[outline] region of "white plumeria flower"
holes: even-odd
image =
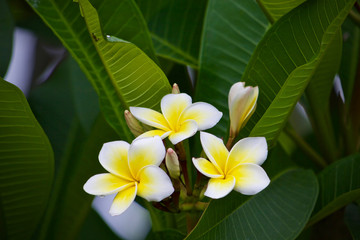
[[[245,87],[245,82],[238,82],[233,85],[229,91],[228,100],[230,119],[230,136],[236,136],[240,130],[247,122],[254,112],[256,108],[256,104],[258,97],[259,92],[258,87],[253,87],[249,86]]]
[[[135,107],[130,107],[130,112],[140,121],[157,129],[146,132],[138,137],[140,138],[158,135],[163,139],[169,136],[169,139],[174,145],[194,135],[199,130],[204,130],[213,127],[222,118],[222,113],[210,104],[202,102],[193,103],[191,98],[188,94],[182,93],[177,94],[168,94],[163,97],[161,101],[161,108],[162,114],[156,111],[147,108]]]
[[[170,179],[166,173],[159,167],[165,156],[165,148],[160,137],[156,137],[140,139],[133,142],[131,145],[123,141],[117,141],[105,143],[102,148],[99,154],[99,160],[101,164],[109,173],[98,174],[90,178],[84,185],[84,190],[88,193],[94,195],[107,195],[117,193],[110,209],[110,215],[118,215],[124,212],[134,200],[137,195],[149,201],[160,201],[172,194],[174,190]]]
[[[209,133],[201,132],[200,135],[201,141],[204,151],[210,160],[202,158],[193,158],[193,162],[196,168],[204,175],[210,178],[207,188],[204,195],[214,199],[221,198],[225,196],[233,190],[234,190],[246,195],[253,195],[263,190],[270,182],[270,181],[266,173],[260,165],[266,160],[268,151],[267,150],[267,144],[264,137],[251,137],[242,139],[234,145],[230,152],[226,148],[221,139]]]

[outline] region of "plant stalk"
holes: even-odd
[[[179,158],[179,162],[181,167],[182,173],[184,178],[187,195],[187,196],[191,196],[192,194],[192,190],[190,182],[188,170],[187,165],[186,156],[186,152],[184,146],[182,142],[181,142],[177,144],[176,143],[175,148]]]

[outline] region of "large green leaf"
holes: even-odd
[[[53,178],[53,153],[49,142],[45,134],[32,113],[26,99],[20,90],[16,87],[0,78],[0,168],[0,208],[1,216],[0,231],[9,239],[30,239],[36,228],[44,212],[49,196]]]
[[[96,12],[88,2],[82,2],[90,6],[83,9],[84,13],[88,21],[94,21],[89,25],[91,30],[97,30],[94,32],[87,32],[84,20],[81,16],[78,4],[69,1],[51,0],[40,1],[28,0],[28,2],[57,35],[73,56],[87,77],[92,83],[99,96],[100,104],[106,118],[122,139],[131,140],[132,136],[126,125],[123,115],[123,111],[130,105],[141,105],[147,107],[157,106],[162,96],[166,93],[170,91],[170,87],[165,77],[153,62],[142,52],[134,45],[126,42],[116,43],[111,43],[105,39],[101,30],[97,14],[90,16],[88,11]],[[124,29],[132,29],[131,36],[117,36],[127,40],[138,39],[135,36],[143,30],[143,25],[135,25],[127,22],[123,22]],[[120,51],[115,54],[109,47],[113,47]],[[142,85],[138,85],[137,81],[142,81]],[[131,51],[130,54],[122,55],[129,51]],[[109,22],[103,22],[102,25],[106,25]],[[122,69],[127,63],[131,63],[123,69]],[[144,73],[145,69],[147,70],[145,75],[138,72]],[[123,11],[129,11],[129,9],[123,9]],[[114,64],[110,66],[110,61]],[[140,44],[134,41],[139,46]]]
[[[350,156],[334,163],[321,172],[318,176],[320,189],[319,196],[313,215],[309,222],[309,226],[315,223],[337,210],[345,206],[349,203],[355,200],[360,198],[360,155],[358,154],[356,155]]]
[[[264,11],[268,18],[271,22],[275,22],[283,16],[294,8],[295,8],[307,0],[257,0],[257,1]]]
[[[148,25],[153,40],[156,53],[161,56],[192,67],[197,68],[198,66],[198,58],[200,41],[204,16],[207,0],[194,1],[190,0],[181,1],[175,0],[158,0],[154,1],[142,0],[136,0],[143,13]]]
[[[218,108],[224,114],[222,120],[211,130],[218,135],[224,136],[227,130],[229,120],[228,113],[227,100],[228,92],[232,84],[240,80],[251,56],[257,45],[263,36],[268,26],[268,22],[255,0],[235,0],[231,1],[215,0],[210,0],[208,4],[201,45],[199,77],[196,86],[195,98],[210,103]]]
[[[149,32],[145,21],[138,7],[134,0],[91,0],[91,4],[95,7],[98,13],[101,25],[104,35],[108,35],[115,36],[122,39],[133,43],[143,51],[153,60],[157,62],[153,46]]]
[[[7,70],[10,61],[12,50],[13,35],[14,27],[14,23],[6,1],[0,1],[0,76],[4,76]]]
[[[355,0],[319,0],[317,1],[308,1],[296,8],[276,22],[261,41],[253,54],[242,79],[248,85],[259,86],[260,92],[256,111],[245,128],[244,135],[259,136],[265,136],[270,145],[274,143],[293,108],[305,89],[305,88],[318,69],[325,57],[329,55],[328,51],[338,51],[332,48],[332,42],[336,40],[339,29]]]
[[[195,228],[190,234],[187,239],[293,239],[298,235],[305,225],[310,215],[315,204],[318,192],[318,184],[315,176],[310,170],[292,170],[286,172],[275,179],[271,183],[265,190],[254,196],[250,197],[244,196],[234,192],[225,198],[212,201]]]

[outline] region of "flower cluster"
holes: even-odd
[[[241,129],[255,111],[258,94],[258,87],[245,87],[244,83],[239,82],[233,85],[229,93],[230,132],[226,147],[221,139],[209,133],[202,131],[216,126],[223,114],[210,104],[202,102],[193,103],[190,96],[179,91],[178,87],[174,84],[173,93],[163,97],[161,101],[161,113],[150,109],[138,107],[130,107],[130,112],[125,110],[125,117],[130,129],[137,138],[130,144],[123,141],[117,141],[105,143],[100,151],[99,158],[101,164],[109,173],[98,174],[90,178],[84,185],[84,189],[87,193],[95,195],[106,195],[117,193],[110,209],[110,215],[118,215],[125,211],[134,200],[137,195],[149,201],[162,202],[158,207],[164,208],[168,211],[179,211],[179,197],[183,196],[201,199],[202,185],[198,181],[195,185],[193,193],[190,185],[187,168],[186,153],[182,141],[193,136],[197,131],[201,131],[200,136],[201,144],[208,159],[202,158],[192,158],[193,163],[199,173],[209,178],[204,195],[214,199],[222,198],[234,190],[246,195],[253,195],[264,189],[270,181],[265,171],[260,166],[266,159],[268,154],[266,139],[262,137],[250,137],[242,139],[233,146],[233,142]],[[169,148],[166,152],[162,139],[169,138],[175,149]],[[143,127],[138,121],[155,129],[144,131]],[[186,194],[179,193],[186,188]]]

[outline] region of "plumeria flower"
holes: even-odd
[[[266,187],[267,187],[270,181],[265,171],[259,166],[267,159],[267,144],[264,137],[251,137],[242,139],[234,145],[230,152],[226,148],[221,139],[209,133],[201,132],[200,135],[202,147],[209,160],[202,158],[193,158],[193,162],[198,171],[210,178],[207,188],[204,194],[209,197],[215,199],[221,198],[225,196],[233,190],[234,190],[246,195],[253,195],[261,191]]]
[[[212,127],[222,118],[222,113],[210,104],[202,102],[193,103],[191,98],[188,94],[182,93],[177,94],[168,94],[163,97],[161,101],[161,108],[162,114],[156,111],[147,108],[135,107],[130,107],[130,112],[140,121],[157,129],[146,132],[138,137],[140,138],[159,135],[163,139],[169,136],[169,139],[174,145],[194,135],[199,130],[204,130]]]
[[[229,91],[228,100],[230,119],[230,136],[235,137],[241,129],[247,122],[254,112],[256,108],[256,104],[258,97],[259,92],[258,87],[253,87],[249,86],[245,87],[245,82],[238,82],[233,85]]]
[[[160,137],[156,137],[140,139],[133,142],[131,145],[123,141],[117,141],[105,143],[102,148],[99,154],[99,160],[101,164],[109,173],[98,174],[90,178],[84,185],[84,190],[88,193],[94,195],[107,195],[117,193],[113,201],[110,211],[110,215],[118,215],[124,212],[134,200],[137,195],[144,198],[149,201],[160,201],[172,194],[174,190],[170,179],[164,171],[159,166],[165,156],[165,148]]]

